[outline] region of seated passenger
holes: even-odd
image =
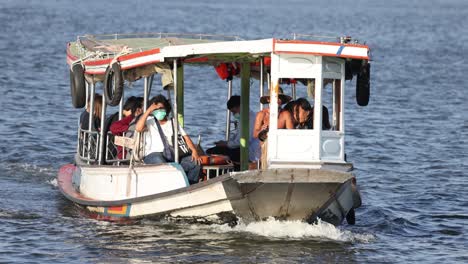
[[[102,96],[96,93],[94,97],[94,108],[92,112],[93,114],[93,121],[91,129],[93,131],[99,131],[100,129],[101,124],[102,104]],[[88,105],[85,111],[81,114],[80,119],[80,128],[83,130],[89,130],[89,126],[90,110],[90,103],[88,100]]]
[[[173,154],[174,131],[173,120],[168,118],[169,113],[171,112],[172,108],[168,100],[162,95],[157,95],[150,100],[148,108],[139,119],[136,124],[136,132],[144,132],[144,140],[145,144],[144,149],[144,162],[148,164],[159,164],[173,161],[173,157],[168,157],[163,154],[165,152],[165,148],[171,148]],[[183,129],[183,128],[179,126],[179,132],[185,141],[188,147],[191,151],[190,155],[181,158],[179,162],[186,173],[189,181],[192,184],[198,182],[199,178],[200,167],[199,165],[201,161],[200,157],[195,146],[190,138]]]
[[[292,100],[288,102],[283,108],[284,111],[288,111],[291,115],[293,120],[293,123],[296,124],[296,121],[294,119],[294,108],[296,104],[296,100]]]
[[[120,136],[132,137],[135,129],[136,120],[138,119],[138,116],[142,114],[143,101],[143,97],[137,97],[133,96],[128,98],[123,107],[123,111],[122,112],[123,118],[120,120],[112,122],[112,121],[116,116],[118,119],[118,112],[111,117],[110,125],[109,129],[113,135]],[[117,157],[121,160],[123,157],[123,149],[121,146],[117,146]]]
[[[294,123],[294,127],[297,129],[312,129],[313,127],[313,118],[312,120],[313,113],[313,109],[308,100],[304,98],[300,98],[296,100],[295,100],[292,108],[292,112]]]
[[[211,154],[219,154],[229,156],[232,161],[236,164],[236,169],[238,169],[238,165],[240,161],[240,150],[241,128],[241,124],[236,126],[228,141],[219,141],[215,142],[215,147],[206,150],[206,153]],[[252,137],[252,134],[256,115],[253,111],[249,111],[249,134],[250,138],[249,143],[249,161],[258,161],[260,152],[258,139]],[[233,119],[238,122],[240,121],[241,101],[241,96],[235,95],[228,100],[227,105],[228,110],[232,113]]]
[[[289,103],[286,108],[292,113],[294,124],[295,129],[313,129],[313,115],[314,117],[313,109],[314,109],[306,98],[300,98],[292,102]],[[322,112],[322,130],[327,130],[331,128],[329,121],[328,109],[323,105]]]
[[[270,108],[265,108],[257,113],[255,121],[254,129],[252,134],[254,138],[258,138],[261,141],[265,141],[269,128]],[[287,111],[283,111],[280,106],[290,101],[291,97],[284,94],[282,89],[279,87],[278,102],[278,109],[279,107],[278,116],[278,125],[277,125],[279,129],[293,129],[294,126],[291,114]],[[270,96],[264,96],[259,99],[262,104],[269,104],[270,100]]]
[[[266,108],[257,113],[253,133],[253,137],[258,139],[262,141],[261,146],[261,160],[260,169],[266,169],[267,146],[266,141],[269,129],[270,113],[270,108]],[[293,129],[294,126],[291,114],[287,111],[283,111],[280,106],[290,101],[291,97],[283,94],[283,90],[279,87],[278,100],[278,120],[277,127],[280,129]],[[260,103],[265,104],[270,103],[270,96],[264,96],[260,98]]]
[[[137,97],[133,96],[130,96],[126,101],[123,106],[122,113],[122,119],[124,119],[129,116],[132,115],[132,109],[138,99]],[[119,111],[118,111],[113,114],[107,117],[106,124],[107,131],[110,131],[110,128],[115,122],[120,121],[119,118]],[[144,98],[140,97],[139,98],[141,98],[141,103],[142,105],[143,99]]]
[[[138,97],[133,96],[128,98],[125,104],[124,104],[122,113],[123,117],[121,120],[111,122],[109,130],[113,133],[111,134],[121,136],[126,132],[128,132],[131,124],[143,111],[142,109],[143,105],[143,97]],[[132,135],[125,135],[129,137]],[[116,114],[118,118],[118,113],[116,113]]]

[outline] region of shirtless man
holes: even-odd
[[[270,108],[266,108],[261,111],[257,113],[253,133],[253,137],[263,141],[266,139],[269,127]],[[278,129],[293,129],[294,127],[293,119],[289,111],[283,111],[280,109],[278,117]],[[283,94],[283,90],[279,87],[278,102],[278,106],[280,107],[291,100],[291,97]],[[267,105],[270,101],[270,96],[264,96],[260,98],[260,102]]]

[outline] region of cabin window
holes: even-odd
[[[322,92],[322,106],[323,104],[322,113],[322,130],[342,131],[341,120],[341,114],[342,110],[341,101],[341,80],[337,79],[324,79],[323,82],[324,88]]]
[[[314,80],[312,79],[302,79],[284,78],[279,79],[279,83],[283,91],[284,95],[291,97],[291,101],[287,103],[282,105],[282,111],[288,111],[292,118],[294,122],[295,128],[309,129],[313,129],[312,117],[313,97],[312,89]],[[298,109],[298,105],[301,100],[302,102],[302,107]]]
[[[279,81],[285,95],[292,97],[291,103],[283,104],[282,111],[289,111],[291,114],[298,128],[309,129],[313,129],[313,110],[316,104],[315,91],[316,83],[315,79],[297,79],[281,78]],[[341,103],[341,80],[337,79],[323,79],[322,102],[322,130],[341,131],[341,114],[342,110]],[[310,112],[309,126],[298,120],[299,115],[297,107],[293,109],[294,101],[298,103],[306,99],[312,109]]]

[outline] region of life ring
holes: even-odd
[[[85,82],[84,71],[85,73],[84,66],[80,63],[75,63],[77,64],[73,64],[70,70],[70,85],[71,91],[72,103],[75,108],[81,108],[85,106],[86,102],[86,93]]]
[[[367,106],[369,101],[370,93],[370,65],[371,64],[367,63],[362,66],[360,71],[357,75],[356,86],[356,100],[358,105],[363,106]]]
[[[200,156],[201,160],[201,165],[223,165],[230,164],[231,162],[230,158],[228,156],[222,155],[213,154],[211,155],[206,155]]]
[[[104,84],[104,93],[107,104],[111,106],[115,106],[119,104],[121,100],[123,94],[124,82],[122,70],[119,62],[114,62],[113,64],[107,67],[105,75]]]

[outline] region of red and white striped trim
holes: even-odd
[[[309,54],[325,56],[329,56],[346,58],[359,59],[369,59],[369,47],[365,45],[357,44],[345,44],[337,43],[321,42],[309,41],[287,40],[275,40],[274,43],[273,52],[278,54],[279,53],[304,54]]]
[[[125,70],[164,61],[164,57],[162,56],[159,48],[154,49],[136,53],[121,56],[117,59],[121,64],[122,70]],[[87,74],[97,74],[95,75],[105,74],[106,69],[107,67],[113,59],[112,57],[108,59],[104,59],[89,61],[85,61],[84,63],[86,71],[84,72]],[[68,46],[67,51],[67,64],[71,64],[79,58],[73,55],[72,56]]]

